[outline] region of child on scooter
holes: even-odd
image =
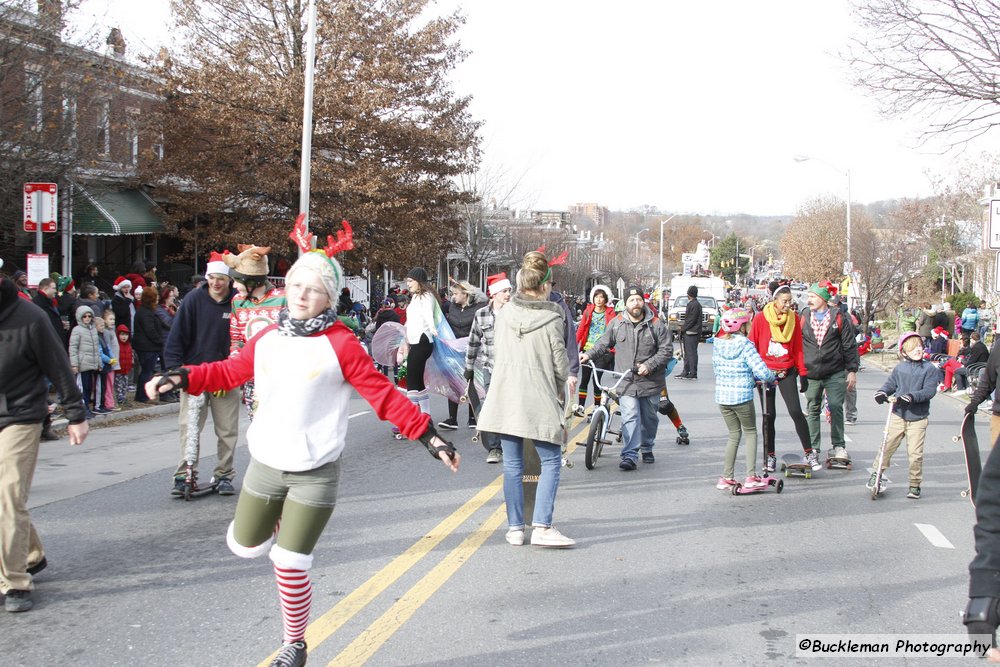
[[[757,434],[753,393],[757,381],[773,382],[776,376],[766,365],[753,344],[747,337],[751,315],[747,309],[735,306],[721,315],[720,330],[714,341],[712,360],[716,382],[715,397],[729,431],[723,475],[715,486],[720,489],[729,489],[736,484],[734,477],[735,460],[742,435],[746,434],[747,444],[745,455],[747,476],[743,484],[745,489],[754,489],[766,486],[766,482],[756,474]]]
[[[875,394],[875,402],[885,404],[893,394],[896,398],[889,421],[882,465],[883,473],[889,466],[891,457],[905,436],[909,461],[909,483],[908,498],[919,499],[921,495],[923,449],[928,421],[930,400],[937,394],[937,387],[942,378],[942,371],[925,358],[921,337],[913,331],[902,334],[898,346],[901,361],[893,370],[887,380]],[[867,489],[873,489],[878,475],[874,471],[867,484]],[[881,476],[879,494],[885,489],[885,477]],[[872,466],[873,472],[879,464],[879,458],[877,454]]]

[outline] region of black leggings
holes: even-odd
[[[596,383],[596,378],[604,383],[604,374],[599,371],[604,370],[608,370],[613,367],[614,359],[612,355],[608,354],[598,361],[594,361],[594,366],[598,369],[597,374],[594,384],[594,405],[599,405],[601,400],[601,392]],[[581,407],[585,405],[593,372],[589,363],[585,364],[581,364],[581,369],[580,382],[578,392],[578,403]]]
[[[788,412],[791,417],[801,444],[804,451],[811,448],[808,425],[802,410],[798,394],[797,373],[792,372],[777,382],[777,387],[780,391]],[[775,420],[776,416],[775,403],[775,391],[774,387],[769,387],[765,392],[766,410],[764,441],[767,454],[775,454]]]
[[[427,361],[431,357],[433,350],[433,343],[424,333],[418,343],[410,345],[407,360],[406,386],[409,391],[421,391],[425,389],[424,374]]]

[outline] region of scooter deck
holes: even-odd
[[[812,477],[813,471],[811,465],[803,461],[801,456],[793,453],[788,453],[783,455],[781,460],[780,471],[784,473],[785,477],[802,477],[808,479]]]
[[[773,477],[768,477],[763,480],[767,483],[762,487],[752,488],[748,489],[741,483],[737,483],[731,487],[732,489],[731,493],[735,496],[742,495],[749,495],[764,492],[770,490],[773,486],[776,493],[781,493],[783,489],[784,481]]]

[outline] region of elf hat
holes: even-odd
[[[206,280],[210,274],[216,274],[229,276],[229,267],[225,262],[222,254],[214,251],[210,254],[209,260],[206,267],[205,274]],[[227,250],[225,254],[229,254]]]
[[[491,275],[487,277],[487,289],[488,295],[492,297],[506,289],[512,289],[512,285],[505,272]]]
[[[809,287],[809,292],[818,296],[825,302],[829,302],[831,298],[831,293],[826,287],[822,287],[819,283],[814,283]]]

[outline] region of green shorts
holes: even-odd
[[[242,485],[242,492],[269,502],[282,502],[286,500],[313,507],[334,509],[337,497],[340,469],[340,460],[334,461],[311,470],[298,472],[287,472],[275,469],[252,458]]]

